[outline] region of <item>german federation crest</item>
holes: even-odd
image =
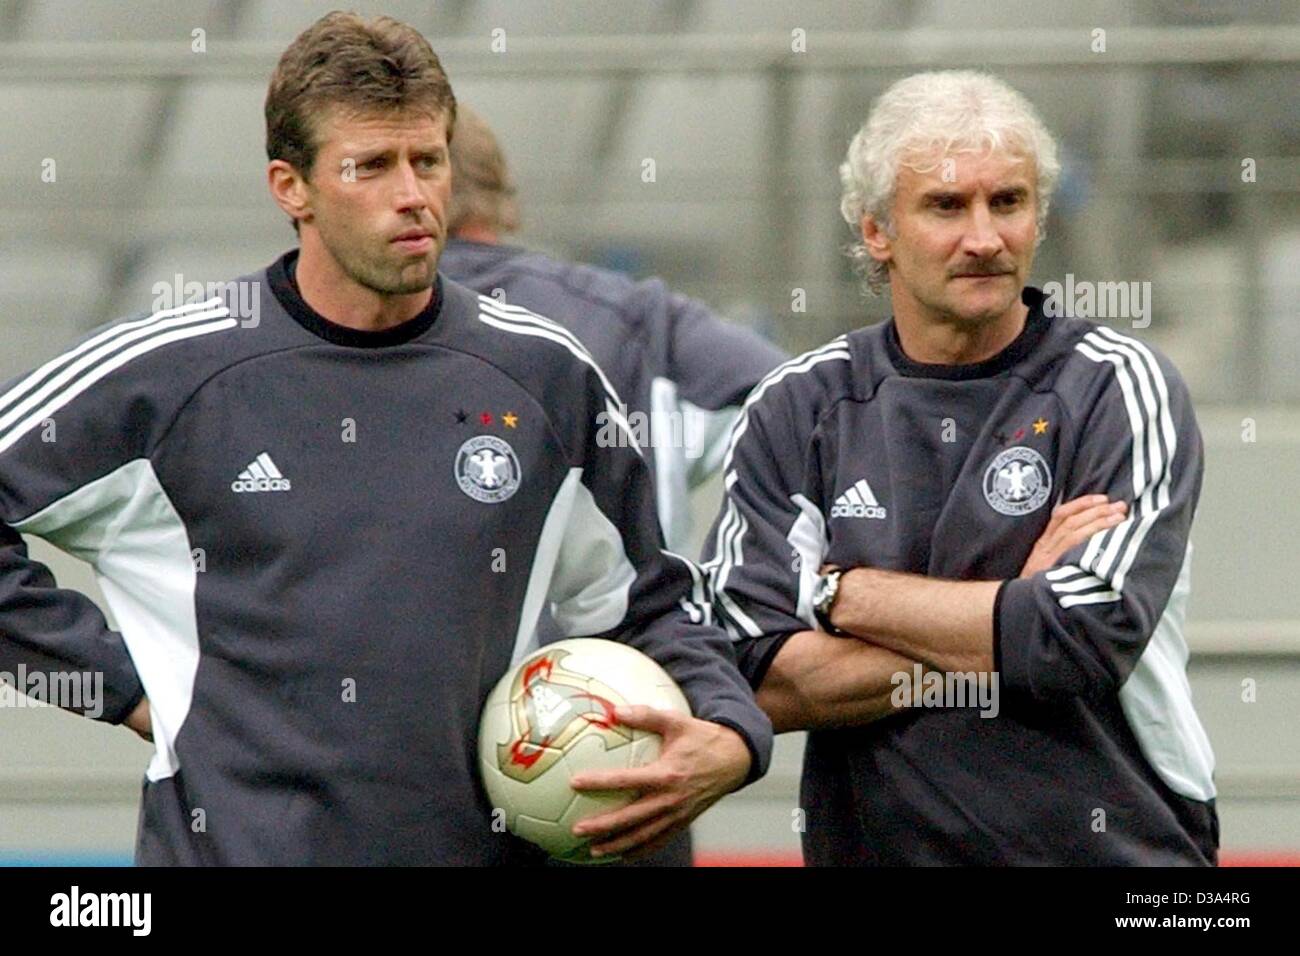
[[[455,472],[457,481],[461,489],[470,497],[483,503],[500,503],[511,497],[519,487],[521,472],[519,462],[512,448],[506,441],[491,435],[480,435],[465,441],[456,455]]]
[[[1052,484],[1050,471],[1044,458],[1034,449],[1023,446],[1015,446],[999,453],[985,471],[983,489],[987,501],[998,513],[1011,516],[1019,516],[1031,513],[1041,507],[1049,499]]]

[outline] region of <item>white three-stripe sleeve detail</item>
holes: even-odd
[[[157,325],[160,321],[176,316],[191,318],[211,317],[222,313],[219,299],[213,299],[206,302],[187,304],[176,308],[158,312],[144,318],[119,323],[88,339],[72,349],[54,357],[28,375],[0,398],[0,413],[4,412],[11,404],[27,397],[35,386],[61,367],[72,362],[80,356],[112,340],[119,339],[135,330]]]
[[[1102,328],[1107,338],[1126,344],[1139,356],[1149,372],[1158,396],[1159,416],[1159,428],[1165,442],[1165,455],[1158,483],[1153,473],[1152,482],[1155,486],[1154,507],[1144,515],[1137,531],[1130,541],[1124,557],[1112,579],[1114,589],[1120,590],[1144,540],[1161,512],[1169,505],[1177,438],[1173,420],[1167,383],[1157,361],[1149,349],[1137,340],[1122,336],[1112,330]]]
[[[1078,351],[1097,362],[1108,362],[1114,366],[1117,381],[1120,387],[1133,436],[1132,469],[1133,495],[1136,507],[1146,485],[1146,474],[1145,423],[1138,405],[1135,389],[1124,358],[1112,353],[1101,354],[1080,341],[1075,347]],[[1081,564],[1086,569],[1106,576],[1116,556],[1124,538],[1133,524],[1133,515],[1131,510],[1129,515],[1113,529],[1104,551],[1097,561]]]
[[[55,396],[56,401],[62,389],[97,362],[123,345],[142,339],[161,338],[160,330],[193,325],[208,319],[219,318],[229,313],[224,308],[191,315],[186,315],[164,320],[115,336],[102,345],[63,367],[53,378],[26,394],[0,417],[0,431],[4,430],[33,407]],[[17,392],[15,387],[5,398]],[[98,369],[94,369],[88,374],[93,376]]]
[[[738,555],[742,554],[738,544],[747,529],[747,524],[733,501],[728,497],[723,521],[719,524],[717,552],[713,561],[712,588],[714,596],[726,612],[726,618],[738,624],[751,637],[761,636],[762,632],[751,618],[740,609],[726,589],[727,579]]]
[[[1143,516],[1129,537],[1127,555],[1135,554],[1133,544],[1143,537],[1153,521],[1157,509],[1154,490],[1160,480],[1168,475],[1167,462],[1160,448],[1157,424],[1158,416],[1155,397],[1146,369],[1134,350],[1107,341],[1096,333],[1090,333],[1086,338],[1091,345],[1102,351],[1121,354],[1126,360],[1126,366],[1116,366],[1117,372],[1124,367],[1131,371],[1136,381],[1146,414],[1141,419],[1147,444],[1146,451],[1148,468],[1139,499],[1135,490],[1135,503]],[[1125,537],[1117,531],[1107,547],[1103,557],[1097,566],[1099,572],[1114,578],[1112,571],[1116,566]],[[1134,526],[1136,515],[1130,513],[1121,526],[1127,531]],[[1140,439],[1135,431],[1134,438],[1135,445]]]
[[[1131,514],[1117,527],[1100,560],[1091,565],[1091,569],[1108,578],[1116,591],[1122,591],[1123,583],[1137,556],[1143,542],[1164,508],[1168,507],[1173,463],[1177,442],[1170,407],[1167,383],[1153,354],[1143,344],[1100,326],[1097,331],[1086,336],[1088,344],[1080,343],[1075,348],[1095,361],[1108,361],[1114,366],[1133,428],[1134,474],[1138,474],[1137,459],[1143,451],[1141,440],[1146,439],[1145,451],[1149,468],[1140,487],[1134,487],[1138,515]],[[1131,384],[1125,389],[1129,368],[1137,380],[1146,414],[1137,405]],[[1126,536],[1136,517],[1137,524],[1131,535]],[[1089,562],[1085,560],[1080,563],[1089,568]],[[1088,551],[1094,550],[1091,541]]]
[[[46,403],[34,411],[25,419],[17,423],[0,437],[0,452],[7,450],[33,427],[51,416],[87,389],[118,368],[154,349],[170,343],[235,327],[239,323],[233,318],[226,318],[219,321],[183,327],[145,340],[119,353],[92,369],[85,375],[68,384],[67,388],[50,397]]]

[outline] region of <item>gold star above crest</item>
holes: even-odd
[[[1046,433],[1049,423],[1041,417],[1033,423],[1034,433],[1037,435]]]
[[[514,428],[517,427],[518,417],[512,412],[507,412],[502,416],[502,420],[505,425],[510,428]]]

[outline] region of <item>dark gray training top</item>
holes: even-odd
[[[957,580],[1004,580],[994,609],[998,712],[975,706],[919,707],[891,715],[865,728],[812,732],[806,753],[801,802],[806,812],[805,855],[810,863],[975,863],[1202,864],[1216,860],[1218,836],[1211,747],[1190,701],[1183,625],[1189,590],[1189,534],[1203,476],[1202,446],[1186,387],[1169,361],[1141,341],[1093,323],[1044,315],[1040,291],[1027,289],[1029,314],[1023,334],[989,361],[963,366],[921,365],[903,355],[893,321],[853,332],[793,360],[767,377],[748,400],[723,467],[727,493],[708,553],[716,611],[736,641],[742,668],[756,688],[788,635],[815,627],[811,592],[820,565],[867,566]],[[1055,504],[1091,492],[1129,503],[1127,519],[1067,553],[1055,568],[1020,581],[1017,577]]]
[[[733,727],[748,741],[757,777],[770,759],[771,728],[737,670],[725,633],[700,621],[705,586],[697,568],[662,551],[649,472],[633,442],[601,442],[597,429],[618,400],[585,349],[560,326],[440,278],[428,309],[395,329],[366,333],[331,324],[307,306],[292,283],[293,251],[268,269],[235,281],[252,284],[259,313],[250,320],[237,284],[212,300],[113,324],[0,392],[0,669],[102,671],[106,720],[119,723],[147,692],[157,749],[146,774],[136,859],[141,864],[501,863],[532,856],[513,838],[495,831],[476,768],[477,723],[483,700],[528,642],[545,602],[565,634],[610,636],[644,650],[677,679],[697,716]],[[93,564],[121,633],[82,595],[57,589],[47,569],[28,558],[19,531],[39,536]]]

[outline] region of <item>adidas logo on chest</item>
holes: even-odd
[[[831,518],[857,518],[886,519],[887,509],[879,504],[870,487],[865,479],[859,479],[856,483],[837,498],[831,509]]]
[[[291,491],[291,481],[282,474],[271,459],[268,453],[262,452],[238,476],[231,484],[231,490],[237,493],[270,492]]]

